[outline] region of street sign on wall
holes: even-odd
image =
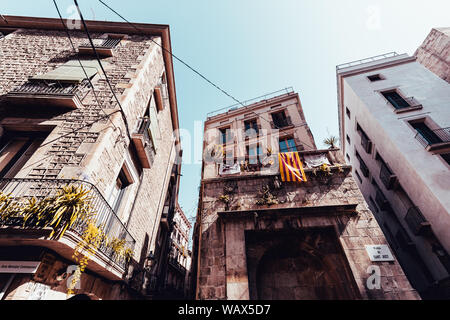
[[[395,260],[388,246],[386,245],[365,245],[366,250],[369,256],[371,261],[393,261]]]
[[[35,273],[40,263],[40,261],[0,261],[0,273]]]

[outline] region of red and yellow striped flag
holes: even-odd
[[[307,180],[303,168],[298,152],[288,152],[284,153],[278,153],[280,171],[281,175],[281,181],[291,181],[306,182]]]

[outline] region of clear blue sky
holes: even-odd
[[[450,0],[413,1],[409,0],[368,1],[364,0],[342,1],[304,0],[180,0],[146,1],[128,0],[104,0],[130,20],[136,22],[170,24],[173,52],[241,101],[290,86],[299,93],[307,120],[319,147],[328,133],[338,135],[335,65],[392,51],[413,54],[432,28],[450,26]],[[181,127],[193,131],[194,121],[204,121],[207,112],[233,104],[232,100],[215,89],[175,60],[175,72],[179,114]],[[51,0],[1,0],[0,14],[49,17],[58,17]],[[201,164],[183,164],[180,194],[180,204],[188,215],[194,215],[197,203]],[[120,19],[95,0],[78,0],[86,19],[120,21]],[[69,17],[73,13],[70,8],[74,1],[57,0],[65,17]],[[185,149],[185,154],[193,157],[192,153]],[[191,163],[194,159],[185,159]]]

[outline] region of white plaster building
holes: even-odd
[[[412,284],[423,297],[448,297],[450,284],[449,278],[450,259],[448,254],[450,247],[450,85],[407,54],[398,54],[394,52],[337,66],[337,83],[341,147],[347,159],[352,165],[355,179]]]

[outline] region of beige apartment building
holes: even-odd
[[[178,194],[181,150],[179,137],[173,132],[179,127],[172,59],[170,55],[170,34],[168,25],[136,24],[138,31],[126,23],[87,21],[87,28],[71,29],[69,33],[73,49],[62,20],[30,17],[4,16],[0,21],[0,109],[0,300],[64,299],[69,298],[110,299],[157,298],[160,294],[167,267],[171,233]],[[76,270],[83,255],[90,258],[84,271],[78,277]],[[84,241],[90,241],[92,252],[81,251]],[[94,40],[94,48],[88,40],[87,30]],[[69,287],[74,289],[68,296]]]
[[[243,300],[276,299],[300,300],[310,299],[419,299],[418,294],[411,286],[364,199],[351,173],[352,167],[346,164],[340,150],[333,146],[329,149],[318,150],[304,116],[299,96],[290,88],[245,102],[241,105],[223,109],[208,116],[204,126],[204,153],[197,219],[194,228],[191,272],[195,299]],[[300,160],[303,165],[304,176],[302,182],[285,179],[293,172],[280,174],[279,154],[299,157],[289,162],[291,167]],[[283,168],[289,168],[285,162]]]
[[[429,40],[416,52],[421,59],[403,54],[390,53],[337,66],[337,80],[341,147],[348,161],[353,167],[352,174],[388,240],[411,283],[424,299],[450,298],[450,258],[448,254],[450,247],[450,110],[450,84],[443,73],[435,74],[427,68],[448,72],[436,63],[437,55],[432,58],[436,62],[428,62],[423,50],[433,51]],[[438,31],[433,30],[429,37],[434,37]]]

